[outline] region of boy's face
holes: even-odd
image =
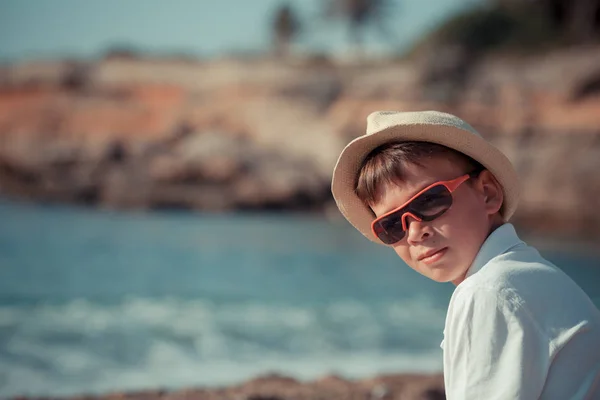
[[[421,222],[407,216],[408,229],[405,237],[393,246],[397,254],[412,268],[423,275],[439,282],[452,282],[457,285],[461,282],[483,243],[495,225],[499,225],[501,221],[497,213],[502,203],[502,192],[497,182],[488,171],[483,171],[478,177],[472,178],[458,187],[452,194],[453,203],[449,210],[435,220],[428,222]],[[470,172],[460,163],[444,157],[434,157],[422,161],[423,166],[410,164],[405,166],[405,180],[399,184],[389,184],[383,188],[381,200],[371,207],[378,217],[402,205],[422,189],[436,182],[451,180]]]

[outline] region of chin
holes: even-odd
[[[455,271],[448,271],[445,269],[441,268],[436,270],[430,271],[426,276],[435,281],[441,283],[454,282],[462,276],[464,276],[464,273]]]
[[[441,283],[445,283],[450,282],[454,280],[451,276],[443,275],[442,275],[431,274],[426,276],[428,277],[434,281]]]

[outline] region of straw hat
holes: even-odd
[[[366,134],[355,139],[346,146],[339,157],[334,169],[332,181],[332,192],[338,208],[348,221],[366,237],[374,242],[381,243],[372,233],[371,224],[375,216],[370,208],[366,207],[355,193],[356,180],[364,158],[375,148],[388,142],[422,141],[440,144],[458,151],[467,155],[480,163],[494,175],[502,187],[504,194],[504,201],[501,214],[506,222],[516,210],[520,191],[518,177],[509,159],[501,152],[487,141],[471,126],[459,118],[450,114],[434,111],[411,112],[377,111],[368,116]]]

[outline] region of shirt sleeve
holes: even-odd
[[[446,328],[444,344],[444,369],[447,399],[452,400],[538,399],[541,394],[548,371],[550,350],[549,341],[517,296],[506,293],[490,290],[477,289],[463,291],[453,298],[452,304],[453,312]]]

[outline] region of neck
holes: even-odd
[[[488,234],[484,240],[488,238],[494,231],[505,223],[504,219],[499,215],[501,214],[495,214],[494,216],[490,218]],[[456,279],[451,282],[456,286],[462,282],[464,280],[469,269],[467,269],[467,271],[463,275]]]
[[[489,227],[488,236],[498,228],[504,224],[505,224],[505,222],[499,213],[497,213],[491,218],[490,219]]]

